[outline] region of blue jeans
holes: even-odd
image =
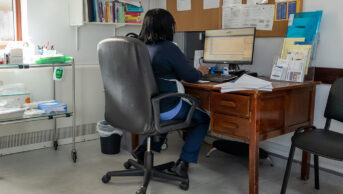
[[[206,135],[209,128],[210,121],[210,117],[205,113],[201,111],[196,109],[193,115],[192,120],[195,124],[190,128],[188,130],[187,136],[180,155],[180,159],[192,163],[197,163],[200,149],[203,141]],[[167,134],[161,134],[159,141],[155,141],[154,138],[151,138],[151,149],[154,151],[159,152],[161,151],[161,147],[165,141]],[[172,119],[184,119],[186,118],[191,106],[186,102],[183,101],[181,109],[177,115]],[[146,139],[143,144],[146,145]]]

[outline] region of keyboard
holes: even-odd
[[[215,82],[220,83],[229,81],[233,80],[237,78],[238,77],[234,75],[230,75],[214,74],[208,74],[204,76],[201,79],[201,80]]]

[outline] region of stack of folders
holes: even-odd
[[[272,83],[268,81],[258,78],[245,74],[238,79],[234,82],[229,82],[221,84],[216,85],[213,87],[220,87],[221,89],[221,93],[226,93],[235,91],[250,90],[270,91],[274,90],[273,89]]]
[[[141,23],[141,12],[143,12],[143,8],[142,7],[138,7],[134,5],[126,4],[125,11],[125,23],[139,23],[137,24]]]

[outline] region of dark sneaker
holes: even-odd
[[[132,156],[136,159],[139,164],[144,165],[144,156],[147,149],[143,146],[142,145],[138,146],[135,150],[134,149],[131,153]]]

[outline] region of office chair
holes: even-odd
[[[174,167],[175,163],[171,162],[153,167],[153,162],[154,158],[151,149],[151,139],[161,134],[177,130],[184,129],[190,126],[192,118],[195,108],[199,106],[199,101],[189,95],[177,93],[171,93],[159,95],[158,90],[152,70],[149,53],[144,43],[132,37],[116,37],[103,40],[98,45],[98,55],[103,82],[105,90],[105,120],[114,127],[126,130],[132,133],[148,136],[147,145],[147,150],[145,154],[144,166],[135,161],[130,159],[124,163],[124,167],[128,170],[107,172],[102,179],[103,183],[108,183],[113,176],[143,176],[143,186],[135,193],[140,194],[145,194],[150,180],[156,178],[180,182],[180,189],[187,190],[189,186],[189,181],[188,177],[181,177],[169,172]],[[180,120],[160,121],[160,101],[169,97],[180,97],[188,99],[192,105],[190,110],[185,120]]]
[[[293,159],[295,150],[296,147],[308,152],[314,154],[315,183],[315,189],[319,190],[319,156],[337,160],[343,161],[343,134],[335,132],[329,130],[331,121],[333,119],[338,121],[343,122],[343,77],[334,82],[330,90],[324,115],[327,120],[324,129],[318,129],[314,126],[307,126],[298,128],[292,138],[292,144],[290,150],[288,161],[285,173],[282,187],[281,194],[285,194],[288,181],[290,174]]]

